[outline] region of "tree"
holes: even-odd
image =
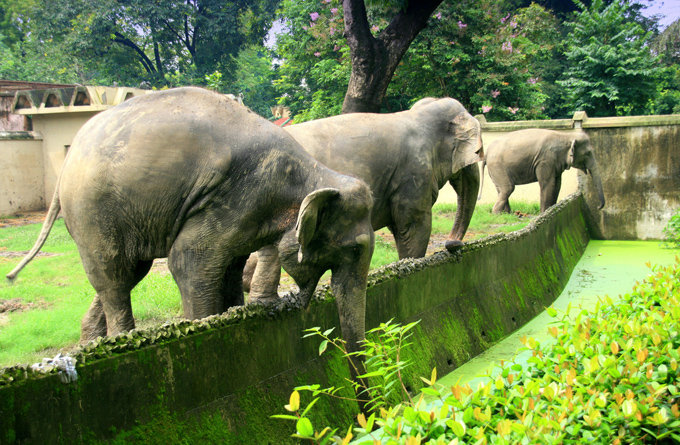
[[[442,0],[400,1],[387,1],[387,5],[397,10],[386,28],[374,35],[368,19],[364,0],[343,0],[345,34],[350,49],[351,73],[342,108],[342,112],[375,112],[379,111],[390,81],[402,57],[415,37],[427,24],[427,20]]]
[[[568,95],[568,105],[573,109],[585,110],[592,116],[643,114],[650,100],[654,97],[656,90],[656,58],[651,54],[648,44],[652,33],[647,32],[637,23],[628,19],[629,5],[623,0],[616,0],[605,7],[603,0],[594,0],[589,8],[576,0],[581,10],[576,16],[574,21],[567,23],[571,31],[567,39],[567,48],[566,55],[568,66],[563,78],[558,83],[564,86]]]
[[[543,107],[548,99],[545,91],[554,87],[554,79],[561,68],[551,65],[558,51],[559,34],[555,18],[546,10],[536,5],[516,11],[515,15],[508,14],[506,2],[494,0],[463,0],[453,3],[443,3],[411,44],[398,65],[384,97],[381,110],[391,112],[405,109],[424,96],[448,96],[456,98],[473,113],[485,113],[492,120],[546,117]],[[276,56],[283,60],[275,83],[283,104],[289,105],[297,123],[340,113],[350,76],[350,48],[339,30],[343,27],[343,10],[337,2],[305,2],[283,1],[280,16],[285,22],[285,31],[277,39]],[[389,26],[393,16],[388,9],[369,6],[367,13],[372,33],[378,35]]]

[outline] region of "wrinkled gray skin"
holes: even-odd
[[[566,133],[543,129],[528,129],[511,132],[488,145],[485,159],[482,165],[482,176],[485,164],[489,167],[489,175],[497,188],[498,198],[493,208],[494,213],[511,212],[508,200],[516,185],[538,182],[540,187],[540,207],[541,213],[556,203],[560,191],[562,172],[573,166],[590,175],[599,197],[601,209],[605,203],[598,166],[594,158],[591,144],[587,135],[582,130]]]
[[[366,281],[373,245],[373,231],[369,221],[372,199],[365,183],[331,170],[309,156],[285,131],[224,96],[198,88],[181,88],[137,97],[94,117],[81,128],[71,145],[41,236],[28,257],[7,276],[12,279],[40,248],[61,208],[68,230],[78,247],[87,276],[97,294],[82,324],[82,340],[133,329],[135,325],[130,303],[130,290],[147,274],[154,258],[167,257],[169,268],[180,290],[186,319],[197,319],[222,312],[231,306],[243,304],[242,273],[248,254],[263,246],[279,242],[282,264],[300,286],[302,302],[307,305],[322,273],[330,269],[343,335],[353,350],[363,337]]]
[[[450,98],[425,98],[414,104],[410,110],[388,114],[357,113],[341,115],[284,127],[313,157],[333,169],[363,179],[370,187],[374,200],[371,222],[374,230],[386,227],[393,233],[400,259],[410,257],[419,258],[425,255],[431,232],[431,209],[437,198],[439,190],[449,181],[458,194],[458,212],[446,245],[450,251],[460,245],[473,213],[479,188],[479,171],[476,163],[482,159],[481,129],[478,121],[466,111],[458,101]],[[249,259],[244,276],[244,286],[250,285],[249,300],[276,298],[280,273],[275,246],[267,246]],[[248,283],[249,274],[253,274],[252,282]]]

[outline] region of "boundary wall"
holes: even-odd
[[[2,173],[0,177],[0,216],[11,212],[30,211],[46,208],[44,193],[43,142],[40,133],[29,131],[0,131],[0,159],[2,159]]]
[[[292,423],[268,417],[281,412],[294,386],[309,384],[344,386],[349,373],[345,360],[334,353],[318,356],[319,338],[302,338],[304,329],[317,326],[324,329],[339,325],[335,303],[327,286],[318,290],[308,311],[300,309],[292,296],[272,305],[233,307],[227,313],[194,322],[187,321],[100,339],[76,351],[78,379],[64,384],[57,369],[43,374],[23,365],[0,370],[0,443],[63,443],[100,441],[158,443],[291,443]],[[582,194],[574,194],[544,213],[524,229],[508,234],[500,234],[468,244],[454,254],[443,251],[422,259],[400,261],[371,272],[367,294],[367,329],[391,319],[401,323],[418,320],[406,358],[414,363],[405,376],[407,387],[415,392],[423,384],[417,376],[428,376],[434,366],[441,376],[459,366],[537,315],[559,295],[589,241]],[[315,408],[314,424],[348,424],[356,413],[357,405],[349,402],[329,403],[322,398]]]

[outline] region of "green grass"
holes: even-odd
[[[55,255],[37,257],[26,267],[12,284],[0,278],[0,306],[3,301],[18,299],[24,306],[23,310],[8,312],[0,312],[0,368],[18,363],[31,363],[56,354],[59,350],[72,348],[79,340],[81,320],[90,305],[95,293],[85,276],[76,247],[65,227],[64,222],[60,218],[55,224],[41,252]],[[133,313],[138,327],[144,327],[179,318],[182,312],[180,295],[171,275],[152,272],[132,291],[132,301]],[[2,252],[21,252],[31,249],[40,231],[41,223],[0,229],[0,277],[6,275],[20,260],[20,256],[4,257]],[[475,211],[466,239],[474,239],[502,231],[518,230],[529,222],[529,218],[519,218],[514,215],[492,215],[490,205],[479,205]],[[371,269],[396,261],[398,257],[392,241],[380,235],[390,233],[383,229],[377,237]],[[436,205],[433,210],[433,236],[448,234],[452,228],[455,205]],[[513,208],[524,213],[538,214],[538,205],[513,203]]]

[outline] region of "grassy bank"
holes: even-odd
[[[27,266],[12,286],[0,279],[0,367],[21,363],[30,363],[54,355],[62,348],[67,349],[78,343],[81,319],[92,301],[94,292],[84,273],[76,247],[66,230],[63,221],[58,220],[39,256]],[[179,292],[171,276],[161,268],[154,270],[132,292],[132,305],[138,327],[143,327],[179,318],[182,313]],[[473,217],[466,240],[475,239],[502,231],[513,231],[525,226],[538,211],[538,205],[513,203],[513,207],[523,215],[492,215],[489,205],[479,206]],[[23,255],[33,244],[40,230],[40,223],[0,229],[0,275],[4,276],[17,264]],[[432,242],[429,251],[442,249],[444,240],[450,230],[455,210],[455,205],[437,205],[434,209]],[[396,261],[397,254],[388,231],[382,229],[376,238],[376,247],[372,263],[373,268]]]

